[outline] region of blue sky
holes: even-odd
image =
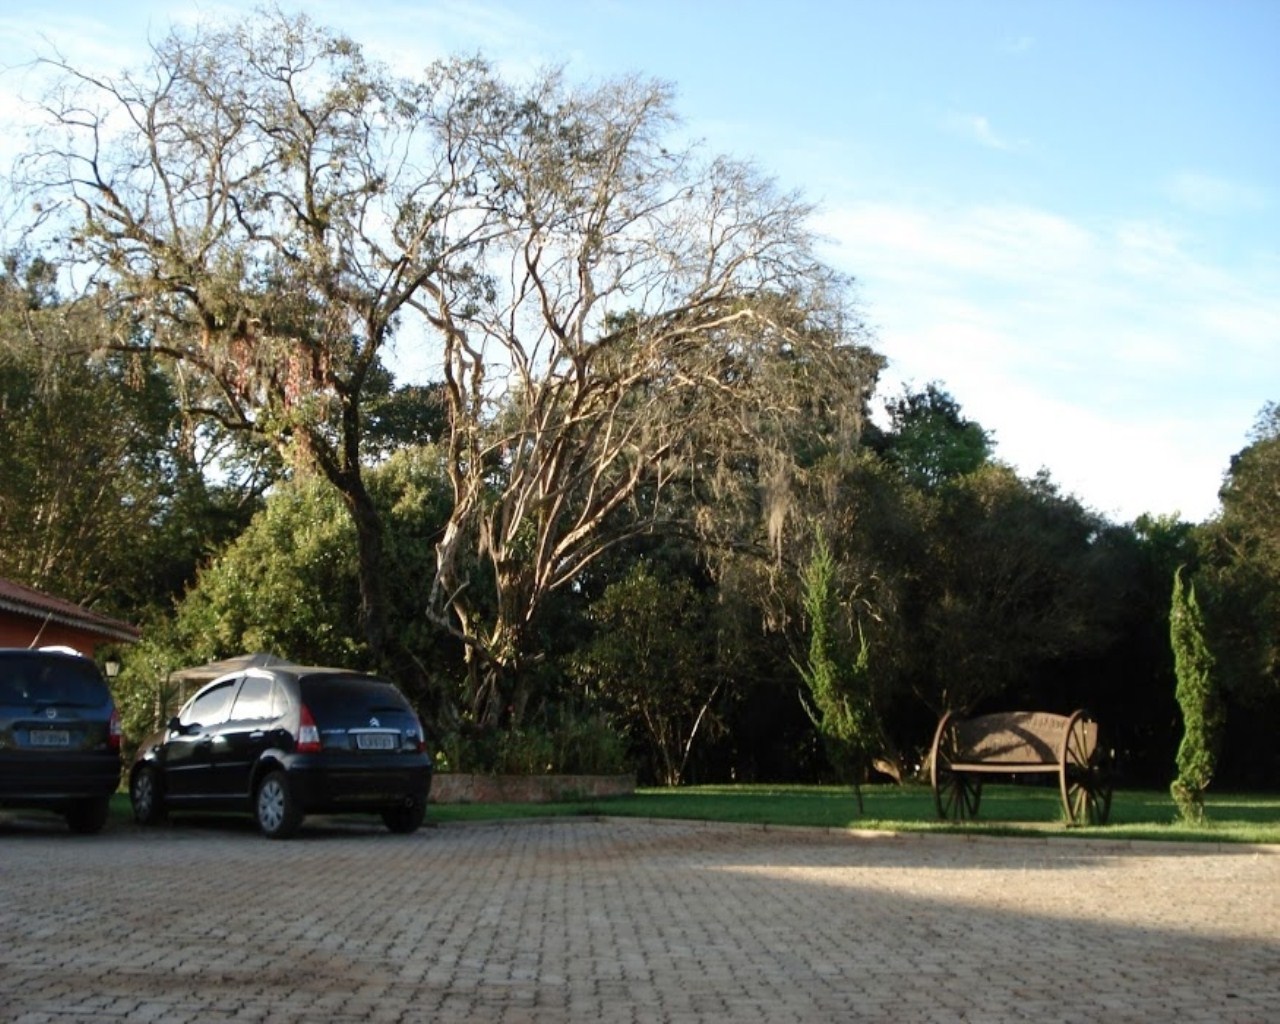
[[[633,72],[672,81],[685,130],[716,150],[750,159],[819,206],[814,220],[831,262],[857,277],[861,307],[890,363],[882,391],[939,380],[996,439],[998,456],[1028,475],[1044,467],[1064,489],[1117,522],[1151,511],[1198,521],[1213,515],[1223,473],[1266,402],[1280,400],[1280,11],[1280,0],[1110,0],[1103,2],[868,0],[703,0],[506,0],[307,2],[313,20],[346,32],[404,72],[451,53],[480,51],[515,76],[554,62],[583,82]],[[0,64],[12,67],[53,45],[76,62],[109,72],[138,63],[147,38],[194,17],[251,11],[253,3],[8,1],[0,15]],[[37,94],[29,73],[0,73],[0,117],[12,124],[25,116],[18,98]]]

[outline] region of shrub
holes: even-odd
[[[484,774],[618,774],[627,771],[625,741],[601,715],[570,712],[530,723],[523,728],[507,731],[464,726],[440,738],[436,760],[436,770]]]

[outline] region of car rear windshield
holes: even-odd
[[[310,711],[319,719],[333,718],[351,714],[372,715],[399,712],[411,713],[411,708],[400,692],[389,682],[364,676],[337,675],[307,677],[301,681],[301,696]]]
[[[95,665],[87,660],[30,652],[4,655],[0,660],[0,705],[73,706],[100,707],[108,698],[106,687]]]

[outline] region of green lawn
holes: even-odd
[[[445,823],[559,816],[615,816],[888,831],[1004,835],[1034,833],[1082,838],[1280,844],[1280,796],[1255,794],[1211,794],[1207,803],[1207,822],[1196,826],[1176,824],[1173,802],[1166,793],[1150,791],[1118,791],[1114,797],[1109,825],[1091,828],[1068,828],[1063,822],[1058,789],[1039,785],[985,785],[978,821],[956,826],[938,821],[930,788],[923,786],[864,786],[865,813],[860,817],[851,791],[843,788],[812,786],[731,785],[640,790],[633,796],[601,800],[547,804],[501,804],[431,805],[428,822]],[[113,797],[112,816],[117,824],[131,821],[128,797],[122,793]]]
[[[1175,823],[1175,807],[1166,793],[1140,791],[1116,792],[1109,824],[1099,828],[1069,828],[1064,824],[1057,788],[1017,785],[985,785],[978,821],[955,826],[937,820],[931,789],[921,786],[864,786],[865,813],[859,817],[855,800],[847,788],[808,786],[731,785],[639,790],[634,796],[589,802],[535,805],[432,805],[428,819],[440,823],[551,815],[602,815],[874,830],[1009,834],[1031,832],[1086,838],[1268,843],[1280,843],[1280,796],[1262,795],[1212,794],[1207,803],[1207,822],[1194,827]]]

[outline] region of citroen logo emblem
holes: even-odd
[[[376,717],[371,717],[370,722],[370,726],[376,728],[380,726],[380,720]]]
[[[45,710],[46,717],[51,720],[56,719],[58,713],[56,708],[50,707]]]

